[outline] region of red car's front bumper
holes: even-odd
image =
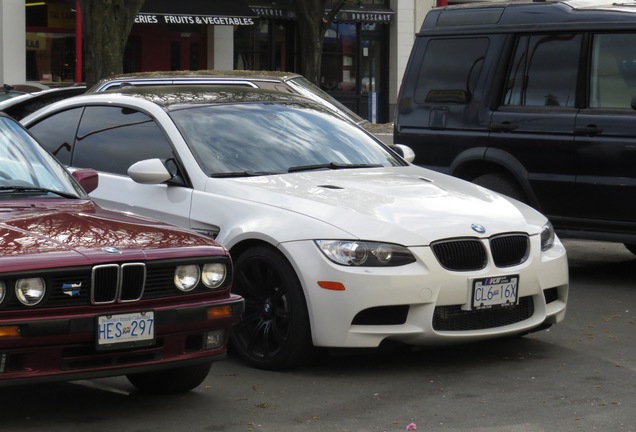
[[[92,311],[70,314],[68,310],[49,314],[45,317],[34,319],[20,319],[0,318],[0,386],[48,381],[65,381],[121,375],[182,367],[197,363],[211,362],[223,358],[227,350],[227,344],[232,325],[239,321],[244,309],[244,300],[236,295],[220,300],[188,303],[153,305],[134,304],[134,308],[118,308],[110,311],[102,310],[97,313]],[[97,349],[97,317],[101,315],[137,312],[142,310],[152,310],[154,314],[155,333],[153,339],[146,346]],[[221,341],[212,347],[207,344],[208,333],[213,331]],[[15,331],[18,335],[11,335],[11,331]]]

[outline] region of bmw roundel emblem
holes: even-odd
[[[122,252],[117,248],[115,247],[106,246],[108,247],[103,247],[101,250],[104,252],[111,254],[118,254]]]
[[[471,227],[473,230],[474,231],[480,234],[482,234],[486,232],[486,228],[481,225],[477,224],[472,224]]]

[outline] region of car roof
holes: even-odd
[[[481,28],[493,33],[507,31],[511,28],[545,30],[552,25],[562,30],[574,28],[588,28],[592,22],[594,29],[610,28],[623,25],[636,26],[636,2],[614,2],[606,0],[508,0],[506,1],[474,2],[436,8],[429,12],[421,25],[420,35],[430,31],[454,31]]]
[[[69,86],[52,88],[31,93],[27,93],[8,99],[0,100],[0,111],[4,112],[18,120],[20,120],[35,111],[55,102],[74,96],[82,94],[86,91],[86,86],[80,85]]]
[[[211,69],[209,70],[193,70],[142,72],[118,75],[115,75],[101,80],[87,91],[90,92],[98,91],[108,85],[120,85],[128,83],[149,83],[169,80],[184,81],[211,80],[244,82],[257,81],[262,81],[274,83],[280,82],[284,82],[291,79],[301,77],[301,75],[289,72],[269,71],[229,70],[219,70]]]
[[[289,72],[275,71],[225,70],[212,70],[180,71],[166,71],[144,72],[113,76],[102,80],[88,90],[87,93],[95,93],[117,88],[121,88],[129,86],[168,85],[173,84],[188,85],[192,84],[219,85],[229,85],[241,87],[263,88],[285,92],[300,94],[321,103],[357,124],[362,125],[368,123],[368,121],[326,92],[299,74]]]
[[[123,95],[146,100],[167,109],[171,109],[188,105],[267,102],[265,103],[292,103],[315,107],[326,112],[333,112],[320,104],[301,95],[258,88],[248,88],[231,86],[225,87],[221,86],[191,85],[156,85],[158,86],[125,87],[98,93],[90,96],[109,95]]]
[[[35,92],[27,93],[22,93],[12,98],[0,101],[0,110],[24,101],[42,97],[46,97],[52,95],[64,95],[66,92],[70,95],[78,95],[85,92],[86,87],[82,85],[74,85],[71,86],[51,88]]]
[[[308,108],[336,116],[348,123],[356,125],[346,117],[311,99],[301,95],[258,88],[252,88],[197,85],[160,85],[156,86],[130,87],[116,89],[95,93],[86,93],[59,101],[44,107],[35,112],[21,119],[21,123],[27,125],[43,116],[48,116],[57,111],[90,105],[94,106],[115,104],[149,111],[153,105],[163,111],[171,111],[201,105],[241,104],[252,103],[281,104],[293,104],[294,106]]]

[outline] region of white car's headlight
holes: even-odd
[[[18,279],[15,286],[16,296],[21,303],[27,306],[34,306],[41,302],[44,297],[46,290],[45,281],[41,278],[27,278],[23,279]]]
[[[199,281],[200,277],[200,270],[198,265],[183,265],[177,267],[175,271],[174,278],[174,283],[176,287],[180,290],[185,292],[190,291],[195,288]]]
[[[554,246],[555,236],[554,228],[550,222],[547,222],[543,227],[540,234],[541,240],[541,250],[546,251]]]
[[[389,266],[399,266],[415,262],[415,258],[409,250],[405,247],[400,245],[385,243],[350,240],[314,240],[321,251],[328,259],[337,264],[351,266],[366,266],[370,267]]]
[[[227,270],[225,264],[221,263],[210,263],[204,265],[202,271],[201,279],[204,285],[209,288],[213,289],[217,288],[222,285],[226,278]]]

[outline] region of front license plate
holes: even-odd
[[[124,314],[98,316],[97,341],[97,345],[98,349],[111,349],[129,347],[150,345],[154,339],[154,312],[150,311]]]
[[[495,307],[510,307],[516,305],[518,300],[518,283],[519,279],[518,275],[512,275],[508,276],[492,277],[487,278],[477,279],[473,281],[472,298],[472,309],[487,309]]]

